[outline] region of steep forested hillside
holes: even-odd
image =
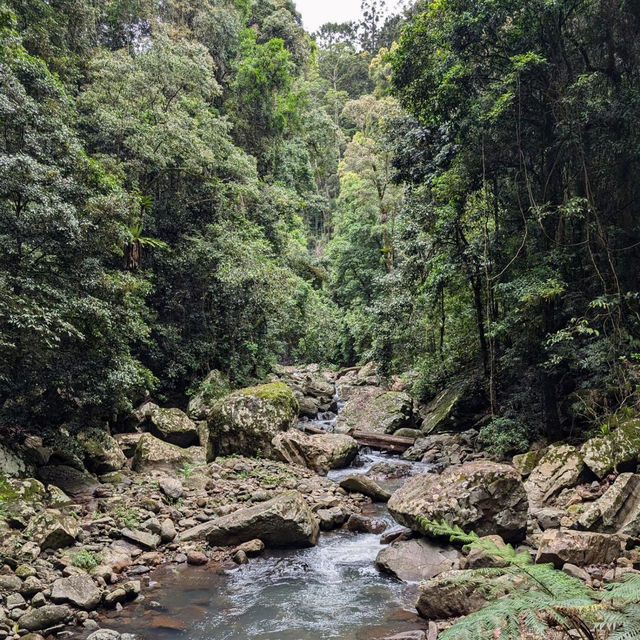
[[[366,1],[361,23],[327,24],[311,37],[290,0],[108,0],[5,0],[0,10],[0,151],[0,386],[3,427],[116,421],[147,393],[182,405],[210,369],[220,369],[235,385],[262,378],[275,362],[324,362],[343,367],[374,358],[387,375],[405,374],[417,397],[427,400],[453,380],[471,380],[487,411],[481,438],[503,452],[519,450],[541,435],[553,438],[615,422],[617,410],[635,404],[638,340],[638,144],[640,101],[638,78],[638,8],[633,2],[416,2],[402,14],[384,18],[381,2]]]

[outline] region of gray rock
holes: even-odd
[[[177,534],[175,526],[172,520],[168,519],[164,519],[161,524],[160,535],[162,543],[167,543],[174,540]]]
[[[402,392],[388,391],[379,387],[366,386],[357,388],[352,394],[340,413],[336,422],[335,429],[336,433],[347,433],[351,430],[387,434],[392,434],[399,429],[410,426],[413,413],[413,403],[411,397],[406,393]]]
[[[29,631],[37,631],[44,630],[67,621],[71,616],[71,611],[66,605],[45,605],[41,607],[27,612],[18,619],[19,626]]]
[[[161,538],[159,535],[137,530],[132,530],[127,528],[123,528],[120,533],[121,537],[142,547],[149,549],[156,549],[161,542]]]
[[[624,546],[622,538],[614,534],[604,534],[592,532],[568,530],[549,530],[545,531],[539,543],[539,547],[536,558],[536,563],[553,563],[557,568],[561,568],[565,563],[581,566],[585,566],[593,564],[608,564],[617,560],[623,554]]]
[[[183,467],[186,463],[193,464],[204,462],[204,451],[199,447],[192,447],[185,449],[161,440],[149,433],[145,433],[139,440],[134,455],[132,466],[134,471],[145,472],[156,470],[161,470],[174,472]]]
[[[278,496],[272,500],[239,510],[208,523],[212,525],[206,536],[211,546],[235,545],[258,538],[268,547],[305,547],[315,545],[318,537],[319,527],[302,495],[296,491],[289,491]]]
[[[184,491],[182,483],[178,478],[164,477],[158,481],[160,490],[169,498],[175,500],[179,499],[183,495]]]
[[[423,580],[427,580],[447,571],[459,568],[459,554],[453,547],[443,547],[424,539],[413,539],[395,542],[379,552],[376,561],[376,566],[384,572],[392,575],[401,580],[408,582],[417,582]]]
[[[121,640],[121,634],[116,631],[107,629],[100,629],[88,635],[87,640]]]
[[[27,536],[34,540],[43,549],[57,549],[73,545],[80,532],[78,523],[73,517],[66,515],[57,510],[49,509],[33,518],[28,525],[26,532]]]
[[[208,419],[209,437],[206,460],[210,461],[219,456],[237,453],[254,457],[258,452],[267,457],[272,457],[272,440],[278,433],[294,426],[298,415],[299,405],[291,389],[285,383],[272,383],[239,390],[218,400],[211,409]]]
[[[401,524],[428,536],[430,532],[419,522],[421,517],[438,521],[443,520],[451,525],[458,525],[467,531],[474,530],[479,536],[497,534],[508,541],[521,540],[526,532],[528,505],[527,497],[519,475],[511,466],[485,461],[468,462],[458,467],[450,467],[441,474],[423,474],[408,479],[403,486],[392,495],[388,503],[389,512]]]
[[[78,574],[56,580],[53,584],[51,595],[51,599],[55,604],[70,603],[82,609],[89,611],[95,609],[100,602],[101,598],[101,593],[91,577],[86,574],[80,573]]]
[[[0,573],[0,594],[7,594],[19,591],[22,584],[22,580],[17,576],[10,574],[4,575]]]
[[[358,453],[358,443],[348,435],[331,433],[309,435],[297,429],[292,429],[276,435],[272,441],[273,450],[276,457],[286,462],[308,467],[319,473],[325,474],[331,469],[347,467],[351,463]]]
[[[358,474],[354,474],[344,477],[340,482],[340,486],[346,491],[360,493],[371,498],[374,502],[387,502],[391,496],[391,493],[381,487],[373,480],[366,475]]]
[[[150,416],[150,430],[155,436],[164,441],[184,448],[199,445],[199,434],[197,425],[182,410],[175,408],[168,408],[170,409],[159,408]]]
[[[74,496],[92,493],[98,484],[97,479],[85,471],[79,470],[71,466],[63,465],[49,465],[38,468],[38,477],[45,484],[51,484],[57,486],[67,494]]]
[[[104,431],[97,429],[89,429],[79,432],[76,439],[84,451],[85,457],[85,463],[89,469],[99,474],[117,471],[123,468],[126,463],[126,457],[116,440]]]

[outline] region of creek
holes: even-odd
[[[373,640],[400,632],[424,627],[413,608],[418,585],[403,583],[379,573],[374,560],[381,549],[380,534],[367,534],[338,530],[321,534],[318,545],[309,549],[293,550],[270,550],[246,564],[222,573],[185,565],[161,568],[155,572],[143,601],[126,607],[122,612],[109,614],[103,621],[104,626],[135,635],[142,640],[327,640]],[[352,472],[364,473],[377,462],[398,460],[393,456],[364,449],[360,452],[355,467],[330,472],[329,477],[337,481]],[[388,529],[397,526],[383,505],[372,505],[366,515],[386,523]],[[391,490],[397,488],[406,478],[379,483]],[[315,425],[330,429],[334,420],[313,420]],[[426,465],[413,463],[411,473],[425,472]]]

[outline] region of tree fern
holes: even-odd
[[[542,638],[550,627],[563,631],[567,637],[594,640],[604,637],[614,640],[640,640],[640,576],[632,573],[621,582],[607,586],[604,591],[596,591],[578,579],[557,570],[551,564],[534,564],[529,552],[519,553],[510,545],[499,546],[489,538],[481,538],[473,532],[466,532],[459,527],[418,517],[419,525],[434,536],[444,536],[468,549],[478,550],[504,564],[503,568],[472,570],[473,575],[484,577],[488,580],[497,575],[509,575],[513,577],[513,588],[507,597],[502,597],[480,610],[465,617],[441,634],[441,640],[477,640],[484,638],[507,640],[519,640],[524,629]],[[468,579],[469,572],[451,578],[453,583]]]

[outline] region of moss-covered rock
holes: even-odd
[[[84,453],[85,459],[85,465],[92,471],[99,474],[120,470],[126,463],[126,458],[122,450],[116,440],[103,430],[97,429],[86,429],[77,434],[77,439]]]
[[[31,471],[30,467],[25,460],[14,451],[0,443],[0,475],[12,477],[23,477]]]
[[[217,401],[210,411],[208,420],[209,436],[207,452],[207,460],[212,460],[221,455],[238,454],[254,456],[260,453],[268,457],[272,455],[272,440],[279,432],[284,431],[295,425],[298,415],[299,405],[292,391],[286,384],[277,382],[238,390]]]
[[[369,386],[363,386],[355,389],[339,415],[335,428],[337,433],[347,433],[352,430],[375,433],[392,434],[402,428],[408,427],[412,424],[413,408],[412,398],[406,393],[390,391],[377,387]]]
[[[521,475],[523,477],[529,476],[545,453],[547,449],[540,449],[538,450],[529,451],[529,452],[514,456],[512,460],[512,464]]]
[[[585,463],[598,477],[602,478],[622,465],[638,461],[640,457],[640,419],[632,419],[621,423],[615,430],[602,436],[593,438],[584,443],[581,450]]]
[[[48,509],[31,519],[26,531],[26,536],[32,539],[43,549],[57,549],[73,545],[80,531],[78,523],[72,516],[66,515],[55,509]]]
[[[184,412],[177,408],[159,408],[154,412],[150,418],[150,430],[152,434],[164,441],[182,447],[187,447],[194,446],[199,444],[199,436],[197,424],[190,419]]]
[[[217,370],[212,370],[200,384],[197,389],[196,393],[192,396],[188,404],[187,411],[188,416],[194,420],[206,420],[211,409],[217,400],[230,393],[231,389],[230,383],[224,374]]]
[[[175,471],[181,468],[186,464],[192,464],[205,461],[201,447],[193,447],[186,449],[163,441],[146,432],[138,441],[132,464],[133,471],[146,472],[154,470]]]

